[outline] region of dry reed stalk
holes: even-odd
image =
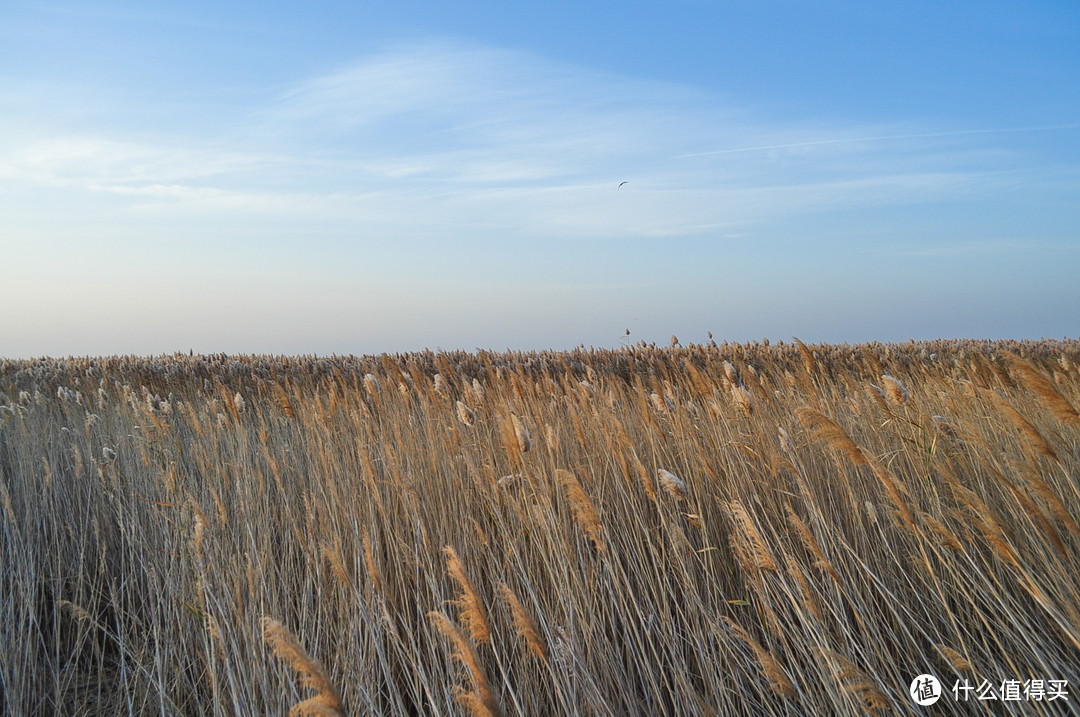
[[[1003,356],[1011,371],[1019,376],[1021,383],[1045,402],[1055,417],[1059,420],[1075,427],[1080,427],[1080,414],[1064,396],[1044,377],[1042,373],[1031,364],[1016,354],[1006,351]]]
[[[1007,370],[996,361],[991,361],[989,356],[980,356],[983,362],[989,375],[991,380],[996,378],[1007,390],[1015,389],[1019,387]]]
[[[1080,615],[1073,604],[1069,603],[1067,598],[1062,601],[1062,596],[1058,595],[1058,601],[1051,600],[1045,589],[1035,582],[1030,574],[1018,569],[1018,581],[1022,587],[1054,621],[1060,632],[1072,645],[1076,650],[1080,650],[1080,633],[1077,628],[1077,619]],[[1068,616],[1062,615],[1061,610],[1063,606]],[[1058,604],[1062,602],[1066,603],[1064,605]],[[1075,591],[1071,597],[1075,595]]]
[[[532,443],[531,436],[516,414],[511,413],[507,419],[499,419],[501,437],[504,447],[512,462],[520,464],[522,455],[530,450]]]
[[[220,528],[224,530],[228,528],[230,521],[230,512],[226,507],[219,492],[215,487],[211,486],[210,491],[211,497],[217,510],[217,514]]]
[[[959,500],[966,505],[969,511],[970,520],[965,521],[959,512],[955,516],[958,521],[968,522],[975,527],[982,533],[985,540],[999,557],[1015,567],[1021,569],[1019,558],[1014,548],[1007,542],[1009,537],[985,502],[974,492],[961,484],[956,477],[947,472],[942,474],[947,481],[950,489]],[[999,480],[1004,481],[1002,477],[998,474]]]
[[[743,569],[746,573],[751,574],[764,570],[777,571],[777,567],[767,543],[759,531],[745,507],[739,501],[733,501],[726,505],[735,523],[735,528],[731,536],[733,550]]]
[[[519,377],[518,372],[509,372],[509,378],[513,396],[519,406],[524,404],[526,400],[526,395],[525,390]]]
[[[544,641],[540,636],[534,622],[516,595],[507,584],[502,583],[499,588],[500,594],[510,609],[515,628],[519,636],[524,640],[529,651],[544,662],[547,658],[547,649]]]
[[[590,445],[586,435],[584,426],[579,415],[579,411],[570,411],[570,416],[574,429],[578,444],[583,446]]]
[[[491,640],[490,627],[485,606],[474,585],[467,575],[463,564],[459,556],[451,546],[447,545],[443,551],[447,558],[447,573],[458,583],[462,590],[462,594],[458,600],[451,602],[459,608],[458,618],[469,631],[470,637],[475,643],[490,644]]]
[[[396,383],[405,383],[409,380],[406,374],[390,354],[382,354],[380,362],[389,379]]]
[[[802,407],[797,409],[795,413],[797,421],[810,429],[814,437],[825,442],[834,451],[842,453],[855,465],[868,465],[867,459],[861,450],[844,431],[838,424],[817,410],[807,407]]]
[[[778,695],[795,696],[794,688],[784,669],[773,655],[759,644],[746,630],[725,615],[723,621],[753,652],[761,669],[770,680],[770,689]]]
[[[450,640],[453,648],[452,655],[464,665],[469,674],[474,687],[474,692],[459,692],[456,697],[457,701],[467,708],[474,715],[481,717],[499,717],[502,712],[491,689],[479,660],[468,640],[451,620],[441,613],[433,611],[428,613],[428,617],[437,629]]]
[[[224,637],[221,632],[220,626],[216,617],[211,614],[204,614],[206,628],[211,638],[215,653],[219,659],[226,660],[228,653]]]
[[[814,567],[833,572],[833,565],[829,563],[821,546],[810,530],[790,505],[785,505],[784,508],[787,513],[787,522],[793,526],[798,537],[814,557]]]
[[[576,520],[597,549],[601,552],[605,552],[605,544],[602,537],[603,527],[596,508],[574,475],[569,471],[562,469],[557,469],[555,475],[556,480],[566,488],[567,496]]]
[[[305,687],[315,690],[318,694],[293,706],[288,715],[311,715],[327,717],[345,717],[345,712],[340,695],[330,680],[325,669],[321,663],[307,654],[294,635],[281,623],[269,617],[263,617],[261,622],[264,641],[270,646],[277,657],[287,662],[301,677],[301,684]]]

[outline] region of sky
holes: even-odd
[[[212,2],[0,0],[0,357],[184,353],[361,354],[423,350],[612,348],[636,342],[791,340],[849,343],[946,338],[1080,337],[1080,6],[1075,0],[855,2],[832,0],[489,2]]]

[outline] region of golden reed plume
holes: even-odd
[[[459,619],[469,631],[471,639],[475,642],[490,644],[491,640],[490,627],[484,604],[473,584],[466,573],[462,561],[454,549],[450,546],[445,546],[444,553],[447,557],[447,572],[460,586],[462,590],[462,596],[452,603],[459,607]]]
[[[602,534],[603,528],[596,508],[574,475],[570,472],[559,468],[555,474],[558,482],[564,486],[576,519],[578,523],[599,551],[603,552],[605,548]]]
[[[293,706],[289,712],[290,717],[301,715],[309,715],[323,717],[345,717],[345,712],[340,695],[330,680],[325,669],[319,661],[309,656],[292,633],[281,623],[268,617],[262,617],[263,638],[279,658],[289,663],[292,668],[301,675],[301,684],[305,687],[315,690],[318,694]]]
[[[475,689],[471,692],[460,691],[455,698],[476,717],[500,717],[502,713],[493,693],[477,656],[468,640],[451,620],[440,612],[428,612],[428,617],[437,629],[449,639],[454,649],[453,656],[463,664],[468,671]]]

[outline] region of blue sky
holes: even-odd
[[[844,2],[834,1],[486,3],[11,2],[0,4],[0,356],[196,352],[281,353],[369,353],[432,349],[615,347],[628,327],[633,341],[776,339],[845,342],[963,337],[1077,337],[1080,325],[1080,6],[1075,2]]]

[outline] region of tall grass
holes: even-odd
[[[1073,341],[912,343],[895,345],[722,344],[530,353],[423,353],[373,357],[126,357],[0,361],[0,712],[7,714],[505,714],[674,715],[921,714],[906,692],[914,676],[933,672],[949,687],[957,680],[1080,679],[1080,420],[1080,345]],[[1063,714],[1080,699],[1024,703],[1025,714]],[[937,714],[967,714],[973,708],[948,696],[933,708]]]

